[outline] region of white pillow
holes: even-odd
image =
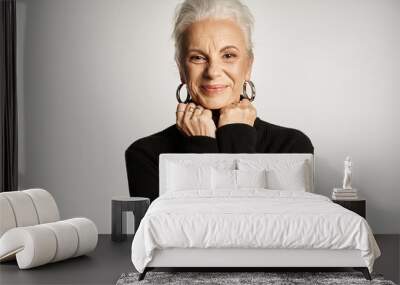
[[[242,170],[220,169],[212,168],[212,172],[213,190],[237,190],[241,188],[267,188],[267,172],[265,169],[259,170]]]
[[[232,170],[236,169],[236,159],[218,159],[220,160],[216,160],[206,161],[206,165],[212,166],[213,168],[217,169],[221,169],[228,170],[226,169]]]
[[[213,167],[212,170],[212,188],[215,190],[223,189],[236,190],[236,170],[232,169],[218,169]]]
[[[239,189],[242,188],[268,188],[267,179],[267,172],[266,168],[261,170],[236,170],[237,178],[237,186]]]
[[[308,185],[306,175],[305,162],[300,162],[302,163],[295,164],[290,168],[280,168],[272,169],[267,172],[268,187],[269,189],[278,190],[306,191],[307,191]]]
[[[201,166],[173,163],[175,162],[169,162],[167,166],[168,168],[166,180],[167,185],[166,186],[167,191],[181,191],[197,189],[211,189],[212,185],[211,174],[211,166]]]
[[[264,161],[260,160],[238,159],[237,164],[239,170],[261,170],[265,168],[267,171],[267,189],[282,190],[305,191],[311,192],[311,181],[309,181],[310,173],[310,169],[308,166],[308,160],[299,161],[279,160],[274,160]]]

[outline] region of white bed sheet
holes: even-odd
[[[174,248],[291,248],[314,249],[358,249],[370,272],[372,272],[374,261],[381,253],[366,219],[334,203],[327,197],[314,193],[294,191],[272,190],[254,188],[237,191],[221,191],[207,194],[203,191],[184,191],[165,193],[153,201],[141,222],[133,239],[131,255],[133,264],[140,273],[152,259],[155,249]]]

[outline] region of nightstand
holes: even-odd
[[[133,212],[135,220],[134,233],[135,233],[139,226],[140,222],[144,216],[150,204],[150,198],[140,197],[114,196],[116,197],[112,197],[112,233],[111,235],[112,241],[121,241],[126,240],[127,236],[125,232],[126,232],[126,217],[125,212],[129,211]]]
[[[364,218],[366,218],[366,201],[365,199],[345,200],[332,199],[333,202],[338,204],[344,207],[345,208],[350,210],[356,213]]]

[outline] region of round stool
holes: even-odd
[[[135,224],[134,233],[135,233],[150,204],[150,198],[140,197],[114,196],[112,199],[112,236],[111,234],[112,241],[122,241],[127,238],[126,231],[126,213],[123,212],[132,211],[135,219]]]

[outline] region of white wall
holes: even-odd
[[[173,44],[170,37],[174,7],[178,1],[86,0],[18,0],[18,55],[20,127],[20,174],[21,188],[42,187],[50,191],[58,202],[62,217],[86,216],[96,223],[101,233],[110,233],[111,197],[115,195],[129,195],[124,158],[124,150],[136,139],[154,133],[175,123],[175,91],[180,79],[173,60]],[[255,47],[255,62],[252,78],[256,85],[258,93],[255,103],[260,118],[273,123],[300,129],[311,138],[315,148],[317,192],[329,196],[332,188],[341,184],[343,161],[347,153],[353,157],[354,184],[367,199],[368,220],[375,233],[400,233],[400,178],[398,174],[400,159],[399,113],[400,69],[400,1],[346,0],[329,1],[293,0],[257,1],[246,1],[253,12],[256,20],[254,39]]]

